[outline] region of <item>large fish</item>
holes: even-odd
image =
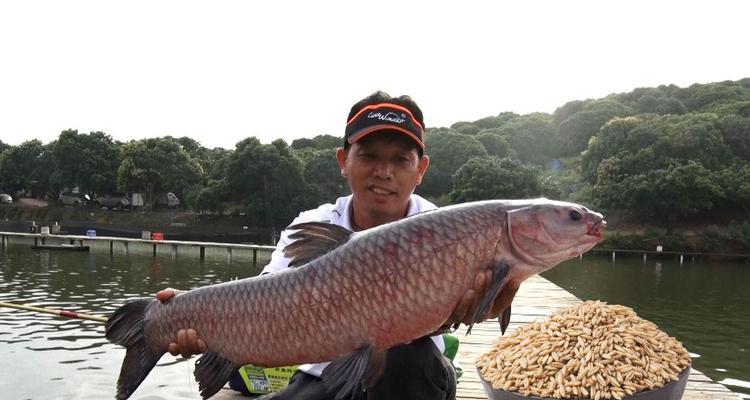
[[[508,325],[511,301],[522,280],[587,251],[602,239],[602,230],[606,225],[601,215],[576,204],[541,199],[507,201],[497,200],[462,204],[443,208],[356,233],[335,225],[320,223],[306,223],[291,227],[295,241],[284,250],[293,267],[283,272],[203,287],[179,294],[167,303],[146,299],[130,302],[116,310],[106,324],[106,338],[127,348],[117,385],[117,399],[127,399],[145,378],[182,328],[194,328],[207,345],[207,352],[197,361],[195,373],[203,399],[212,396],[227,382],[231,373],[241,365],[252,364],[267,367],[330,361],[322,376],[332,393],[342,398],[378,381],[385,364],[385,351],[392,346],[412,341],[458,322],[448,320],[462,297],[474,285],[475,277],[489,269],[493,271],[493,281],[480,305],[473,310],[474,322],[480,321],[498,295],[505,310],[500,319],[502,331]]]

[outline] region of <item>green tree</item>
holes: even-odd
[[[192,205],[193,209],[200,212],[204,211],[208,211],[221,214],[225,211],[228,205],[227,198],[229,195],[228,185],[225,179],[208,179],[205,185],[197,185],[193,187],[188,196],[190,204]]]
[[[475,137],[462,134],[451,130],[443,129],[441,130],[430,130],[426,136],[426,152],[430,158],[430,165],[423,179],[422,183],[417,189],[418,193],[427,196],[439,197],[448,194],[451,189],[451,177],[469,158],[480,156],[487,156],[487,152],[484,147]]]
[[[636,117],[618,118],[616,117],[603,126],[598,134],[591,139],[588,148],[582,153],[581,172],[583,177],[590,183],[596,183],[599,165],[602,161],[617,156],[624,149],[627,142],[632,131],[640,124],[642,120]]]
[[[558,125],[569,118],[573,115],[583,110],[583,107],[592,100],[581,101],[583,100],[575,100],[566,103],[562,106],[557,108],[552,115],[553,121]]]
[[[595,195],[599,203],[622,208],[642,217],[672,224],[681,218],[690,217],[712,210],[716,203],[725,197],[723,189],[719,186],[717,176],[699,163],[692,161],[680,164],[675,163],[662,169],[652,170],[644,174],[626,176],[621,182],[606,182],[595,187]]]
[[[300,138],[293,140],[291,144],[291,147],[296,150],[309,149],[315,149],[316,147],[316,143],[310,138]]]
[[[264,227],[279,227],[287,224],[301,211],[315,205],[303,175],[303,165],[300,159],[296,157],[289,146],[281,139],[265,145],[256,138],[250,137],[239,142],[228,160],[226,180],[231,198],[242,205],[252,223]]]
[[[483,118],[475,121],[472,124],[478,127],[483,130],[490,129],[498,128],[505,124],[508,121],[518,116],[518,114],[511,112],[502,112],[496,116],[492,116]],[[481,131],[477,132],[481,134]]]
[[[460,133],[467,135],[476,135],[483,128],[471,122],[461,121],[462,122],[457,122],[451,125],[451,129]]]
[[[334,149],[325,149],[323,150],[314,150],[307,152],[304,157],[301,157],[304,163],[304,179],[310,187],[311,193],[315,198],[310,201],[316,204],[334,201],[338,197],[346,195],[350,192],[346,181],[341,175],[340,168],[336,159]]]
[[[726,104],[739,101],[745,101],[750,100],[750,90],[732,82],[727,82],[723,83],[695,84],[683,90],[681,94],[683,101],[690,111],[704,111],[719,104]]]
[[[45,194],[49,189],[49,175],[54,168],[50,164],[50,159],[47,147],[40,141],[36,139],[24,142],[17,146],[11,146],[5,149],[0,157],[0,183],[5,190],[31,190],[38,196]]]
[[[574,155],[579,153],[587,148],[590,138],[595,135],[604,124],[615,117],[623,117],[632,115],[634,113],[631,109],[616,101],[604,99],[587,102],[582,107],[582,109],[561,122],[559,126],[559,134],[566,153],[564,154]]]
[[[484,147],[489,155],[501,158],[516,158],[516,153],[502,134],[496,133],[497,129],[491,129],[493,130],[486,129],[479,133],[476,138]]]
[[[177,138],[174,138],[170,136],[167,136],[163,139],[173,140],[179,144],[188,154],[192,158],[196,160],[200,161],[207,158],[207,149],[204,147],[197,141],[191,138],[185,136]]]
[[[202,145],[197,141],[191,138],[183,136],[184,137],[174,138],[170,136],[166,136],[162,139],[174,141],[181,146],[191,159],[198,162],[203,170],[206,171],[210,168],[211,158],[210,150]]]
[[[537,197],[542,194],[542,190],[540,178],[540,171],[536,168],[527,166],[517,160],[507,159],[500,159],[493,157],[474,157],[464,164],[453,176],[453,187],[450,193],[450,200],[454,203],[493,199],[511,199]]]
[[[316,148],[321,150],[326,149],[331,149],[341,147],[343,146],[343,139],[340,137],[327,134],[322,134],[324,135],[319,135],[315,136],[312,140],[316,144]]]
[[[543,113],[531,113],[511,119],[497,131],[504,136],[521,161],[538,165],[542,165],[547,161],[553,158],[561,153],[558,144],[558,130],[549,114]]]
[[[671,97],[657,97],[650,95],[645,95],[638,100],[635,106],[639,113],[654,113],[662,115],[669,114],[683,114],[687,112],[687,107],[678,99]]]
[[[750,217],[750,164],[742,165],[738,164],[719,171],[716,175],[718,184],[725,193],[724,201],[725,209],[729,209],[742,210],[746,216]]]
[[[710,170],[717,170],[734,162],[735,156],[725,137],[732,137],[738,150],[742,151],[742,124],[729,124],[723,129],[718,116],[714,114],[698,114],[691,113],[683,115],[669,115],[665,116],[647,115],[624,118],[616,118],[607,123],[591,141],[587,149],[582,156],[582,175],[593,184],[601,176],[599,164],[610,158],[607,168],[612,172],[612,167],[616,166],[618,175],[632,175],[643,174],[650,170],[664,168],[675,161],[684,162],[690,160],[698,162]]]
[[[102,132],[92,132],[88,134],[80,134],[75,130],[66,130],[60,134],[55,144],[50,148],[55,167],[54,179],[60,186],[72,188],[78,186],[83,192],[96,193],[105,193],[116,190],[117,172],[120,162],[119,146],[114,142],[110,136]]]
[[[750,116],[744,117],[736,115],[727,115],[722,117],[719,123],[719,129],[721,130],[724,142],[738,161],[739,162],[750,162]]]
[[[300,150],[306,148],[311,148],[320,150],[327,149],[334,149],[338,147],[342,147],[344,143],[341,137],[325,134],[321,135],[317,135],[311,139],[307,138],[302,138],[292,141],[291,147],[296,150]]]
[[[738,101],[735,102],[719,104],[713,107],[711,107],[706,111],[717,114],[721,116],[733,116],[737,117],[744,118],[750,117],[750,101]]]
[[[226,166],[232,151],[219,147],[207,150],[207,161],[203,168],[207,178],[219,180],[226,176]]]
[[[719,117],[715,114],[705,113],[707,114],[687,114],[683,116],[668,116],[663,119],[665,135],[663,142],[657,144],[661,144],[660,149],[665,156],[680,160],[694,160],[699,162],[705,167],[711,170],[717,170],[732,160],[732,151],[725,143],[722,131],[719,126]]]
[[[126,143],[122,148],[122,161],[118,170],[118,189],[137,192],[143,192],[146,198],[151,204],[155,204],[156,198],[160,193],[172,192],[182,199],[188,199],[187,194],[199,183],[204,173],[198,161],[191,158],[186,150],[176,141],[172,138],[150,138]]]
[[[221,214],[230,207],[228,184],[226,180],[228,159],[232,152],[229,150],[217,147],[212,149],[204,149],[202,166],[204,170],[204,176],[200,183],[193,186],[188,192],[188,203],[191,204],[196,211],[207,211]]]

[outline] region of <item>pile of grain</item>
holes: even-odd
[[[528,396],[563,398],[619,399],[643,391],[661,387],[678,379],[678,374],[690,364],[690,356],[680,342],[659,330],[656,325],[638,317],[632,309],[619,305],[610,305],[597,301],[587,301],[571,307],[558,310],[545,321],[531,323],[521,327],[508,337],[501,337],[492,350],[478,358],[476,363],[483,378],[495,388],[519,393]]]

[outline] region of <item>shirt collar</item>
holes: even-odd
[[[353,231],[351,220],[352,208],[352,203],[353,195],[347,196],[340,213],[338,216],[338,220],[333,222],[340,226]],[[413,196],[409,200],[409,205],[407,213],[407,217],[418,213],[421,211],[418,205]]]

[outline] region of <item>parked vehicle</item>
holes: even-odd
[[[157,206],[171,208],[175,208],[180,205],[180,201],[178,197],[172,192],[169,192],[162,194],[157,197]]]
[[[0,193],[0,203],[9,204],[11,204],[13,201],[12,197],[8,194],[4,193]]]
[[[58,204],[61,206],[73,206],[75,207],[86,206],[90,200],[90,197],[86,194],[78,192],[60,192],[58,198]]]
[[[144,204],[142,195],[139,193],[133,193],[129,192],[123,193],[117,192],[96,197],[95,201],[98,207],[103,207],[107,209],[127,209],[134,210],[143,206]]]

